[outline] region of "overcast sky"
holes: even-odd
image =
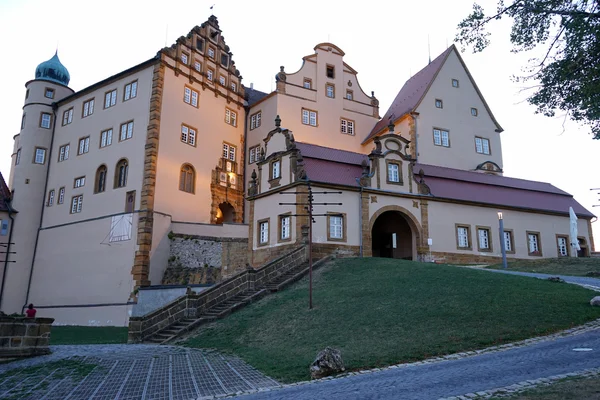
[[[357,71],[361,87],[368,93],[373,90],[380,101],[380,116],[384,114],[405,81],[428,63],[428,38],[433,59],[453,43],[457,24],[471,11],[473,0],[422,0],[417,2],[372,0],[363,2],[304,0],[300,2],[212,0],[172,0],[167,2],[110,0],[98,2],[75,0],[0,0],[0,46],[3,52],[0,73],[4,81],[0,103],[0,170],[8,181],[14,135],[19,132],[26,81],[33,79],[36,65],[52,57],[57,46],[61,60],[71,74],[70,87],[77,91],[154,56],[166,44],[170,44],[215,13],[246,87],[253,83],[255,88],[267,92],[274,90],[274,77],[282,64],[288,73],[300,69],[303,56],[314,53],[313,47],[320,42],[333,42],[346,53],[345,61]],[[462,55],[491,109],[505,132],[501,133],[505,176],[548,182],[574,195],[579,202],[594,213],[600,213],[600,208],[592,208],[600,196],[589,188],[600,188],[600,141],[592,140],[589,129],[558,117],[550,118],[535,114],[535,109],[526,103],[522,85],[511,81],[511,76],[519,74],[530,55],[510,53],[509,33],[511,24],[507,21],[493,26],[491,47],[482,53],[474,54],[469,50]],[[490,11],[496,9],[496,1],[482,0],[480,4]],[[595,238],[600,238],[600,223],[594,223]]]

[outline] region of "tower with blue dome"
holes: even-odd
[[[70,75],[68,71],[61,62],[56,51],[54,56],[50,59],[38,65],[35,72],[35,79],[57,83],[66,86],[68,86],[70,79]]]

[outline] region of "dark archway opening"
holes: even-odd
[[[234,216],[235,210],[233,206],[231,204],[227,203],[221,203],[217,211],[217,218],[216,222],[217,224],[228,223],[233,223],[234,221]]]
[[[413,233],[411,228],[404,216],[399,211],[387,211],[380,215],[375,222],[372,229],[372,257],[398,258],[400,259],[413,260]]]

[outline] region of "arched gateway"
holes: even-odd
[[[421,244],[421,233],[420,224],[410,212],[402,207],[398,206],[386,206],[379,210],[371,217],[369,226],[370,234],[370,246],[373,257],[377,257],[396,258],[410,260],[417,260],[417,249]],[[366,247],[369,243],[365,243]]]

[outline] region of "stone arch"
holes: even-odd
[[[403,216],[414,234],[415,240],[415,246],[417,250],[423,246],[423,234],[421,225],[414,215],[404,207],[396,205],[388,205],[377,210],[369,220],[366,232],[363,230],[363,255],[368,256],[372,256],[372,233],[375,223],[380,216],[386,212],[398,212]],[[415,252],[413,259],[417,259],[417,255]]]
[[[217,217],[216,222],[217,224],[228,223],[232,223],[236,221],[236,212],[234,207],[228,202],[224,202],[219,205],[217,211]]]

